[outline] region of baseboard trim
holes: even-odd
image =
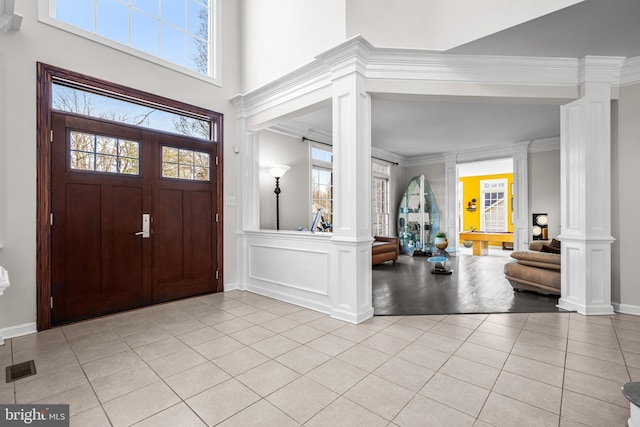
[[[634,305],[616,303],[612,303],[615,312],[626,314],[635,315],[640,315],[640,306]]]
[[[239,290],[240,288],[240,287],[238,282],[234,282],[232,283],[228,283],[224,284],[224,291]]]
[[[567,311],[574,311],[580,314],[585,315],[610,315],[614,313],[614,308],[612,304],[592,304],[586,305],[575,301],[575,298],[565,298],[561,297],[558,301],[557,307],[563,309]]]
[[[37,332],[37,327],[35,322],[32,322],[23,324],[12,326],[0,329],[0,337],[5,339],[14,338],[30,334]]]
[[[331,313],[331,307],[326,304],[307,298],[292,295],[288,293],[280,292],[267,287],[256,284],[249,284],[245,290],[251,292],[278,300],[284,302],[330,315]]]

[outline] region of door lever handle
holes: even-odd
[[[137,236],[142,236],[142,238],[149,238],[150,236],[150,214],[143,214],[142,217],[142,231],[140,231],[133,234]]]

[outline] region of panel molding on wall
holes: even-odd
[[[249,245],[249,271],[248,278],[271,283],[289,288],[324,296],[329,296],[329,253],[325,251],[282,247],[254,243]],[[308,286],[301,286],[296,283],[304,283]]]

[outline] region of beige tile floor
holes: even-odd
[[[156,306],[65,326],[8,341],[0,350],[1,366],[35,359],[38,375],[0,386],[0,403],[70,403],[72,426],[311,426],[623,426],[630,413],[628,403],[619,391],[622,384],[631,380],[640,381],[640,316],[621,315],[589,317],[566,313],[378,317],[359,325],[346,324],[319,313],[247,292],[233,291]]]

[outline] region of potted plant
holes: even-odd
[[[474,198],[472,198],[470,202],[469,201],[466,210],[470,212],[475,212],[476,210],[476,199]]]
[[[444,232],[438,232],[435,237],[434,242],[435,245],[439,250],[443,250],[447,248],[448,244],[447,234]]]

